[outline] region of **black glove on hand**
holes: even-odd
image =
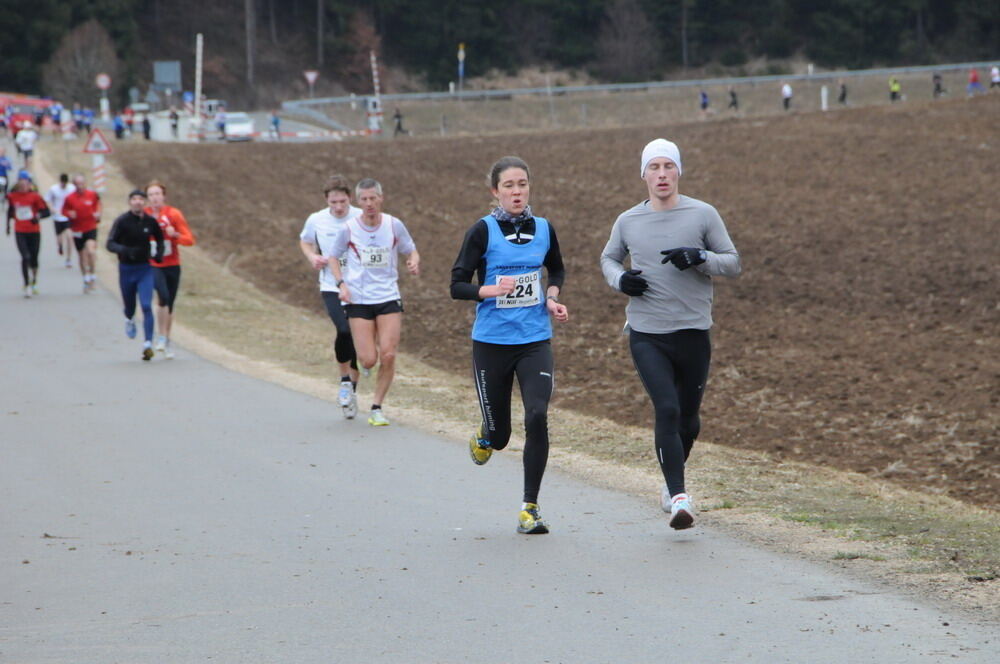
[[[665,264],[669,261],[678,269],[682,271],[706,261],[703,250],[695,248],[683,247],[661,251],[664,256],[661,263]]]
[[[637,275],[641,274],[641,270],[633,269],[627,271],[620,277],[619,288],[625,294],[631,296],[642,296],[649,286],[648,282],[643,278]]]

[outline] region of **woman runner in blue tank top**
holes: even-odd
[[[483,422],[468,444],[473,463],[483,466],[495,450],[505,449],[511,435],[510,404],[514,375],[518,378],[525,412],[524,483],[523,503],[519,515],[518,533],[545,534],[549,529],[539,515],[538,495],[548,456],[547,408],[553,388],[553,363],[550,316],[563,323],[568,320],[568,309],[557,300],[566,275],[555,231],[546,219],[533,216],[528,204],[530,175],[527,163],[516,157],[504,157],[493,165],[490,174],[490,188],[499,205],[469,228],[452,270],[451,297],[477,301],[476,319],[472,330],[474,375]],[[548,286],[543,286],[542,269],[547,270]],[[473,274],[478,276],[478,284],[472,284]]]

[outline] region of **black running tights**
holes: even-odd
[[[29,271],[37,273],[41,234],[39,233],[29,233],[15,232],[16,238],[16,244],[21,257],[21,269],[25,287],[32,284],[32,280]]]
[[[711,348],[709,332],[705,330],[686,329],[666,334],[648,334],[631,330],[630,335],[630,348],[636,369],[652,402],[655,415],[655,450],[671,496],[685,492],[684,466],[700,430],[699,410],[709,370]]]
[[[525,414],[525,443],[523,455],[524,481],[523,502],[537,503],[541,483],[547,462],[549,446],[547,423],[547,410],[553,387],[553,356],[550,342],[546,340],[527,344],[507,345],[473,342],[473,369],[484,425],[485,436],[494,450],[503,450],[508,443],[511,433],[511,399],[514,376],[518,378]]]
[[[330,291],[320,291],[328,314],[336,329],[336,335],[334,345],[334,349],[337,362],[342,363],[349,362],[352,369],[357,369],[356,351],[354,347],[348,319],[338,293]]]

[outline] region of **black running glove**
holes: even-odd
[[[620,276],[619,287],[620,290],[627,295],[636,297],[642,296],[649,286],[648,282],[643,278],[637,275],[641,274],[641,270],[633,269],[627,271]]]
[[[704,250],[695,248],[683,247],[661,251],[664,256],[661,263],[665,264],[669,261],[678,269],[682,271],[705,262],[706,258]]]

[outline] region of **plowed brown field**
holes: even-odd
[[[157,176],[169,184],[171,202],[184,210],[208,251],[250,281],[289,301],[320,311],[314,275],[298,251],[297,234],[306,215],[322,206],[321,183],[329,173],[378,177],[386,187],[386,210],[407,222],[423,257],[423,275],[402,280],[406,308],[403,350],[449,370],[468,372],[471,304],[448,298],[449,270],[465,229],[488,209],[490,197],[483,180],[491,162],[504,154],[522,155],[533,167],[533,209],[556,224],[569,272],[563,299],[573,318],[555,334],[559,404],[626,422],[651,421],[652,414],[620,335],[625,298],[604,285],[597,260],[616,215],[645,196],[638,174],[638,154],[647,140],[662,135],[679,142],[685,162],[681,191],[718,207],[744,260],[743,276],[717,282],[712,376],[704,407],[703,438],[731,446],[769,451],[777,456],[854,470],[994,508],[1000,506],[1000,303],[1000,205],[997,194],[1000,177],[1000,94],[976,99],[750,120],[503,137],[274,145],[133,145],[117,150],[126,174],[137,183]]]

